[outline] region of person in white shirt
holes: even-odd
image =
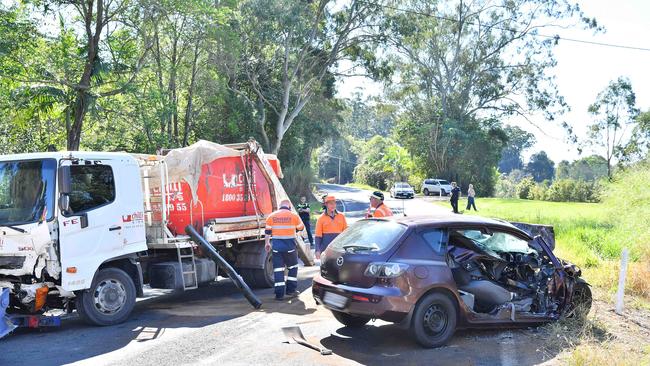
[[[477,210],[475,203],[475,199],[476,193],[473,184],[469,184],[469,187],[467,193],[467,205],[466,210],[470,211],[472,206],[476,212]]]

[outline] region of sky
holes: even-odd
[[[586,108],[596,99],[598,93],[607,87],[609,82],[623,76],[630,78],[637,100],[637,106],[643,111],[650,110],[650,51],[631,50],[579,43],[561,40],[554,50],[558,65],[548,73],[555,76],[559,93],[561,93],[572,110],[557,121],[565,120],[570,123],[579,139],[586,138],[586,127],[592,120]],[[579,4],[587,16],[596,18],[599,24],[605,27],[605,32],[596,34],[589,30],[573,29],[560,29],[556,33],[563,37],[605,43],[645,48],[650,48],[650,0],[580,0]],[[530,119],[538,126],[543,126],[543,131],[521,119],[510,119],[506,123],[516,125],[534,134],[537,140],[536,145],[526,152],[525,158],[538,151],[544,150],[556,163],[562,160],[574,160],[600,151],[586,148],[580,156],[576,145],[568,142],[565,130],[556,122],[548,122],[539,116],[534,116]],[[338,91],[339,97],[349,98],[356,90],[367,96],[376,96],[381,94],[381,85],[360,77],[352,77],[340,80]]]

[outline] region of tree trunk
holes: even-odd
[[[89,91],[91,86],[91,78],[93,67],[97,57],[98,47],[103,26],[104,20],[104,13],[103,0],[97,0],[96,7],[96,13],[93,17],[92,0],[87,3],[87,10],[84,16],[85,27],[87,39],[87,55],[83,73],[77,86],[73,112],[73,120],[67,136],[67,149],[70,151],[75,151],[79,149],[84,118],[88,109],[88,105],[90,101]],[[95,21],[95,30],[93,35],[91,24]]]
[[[199,56],[199,48],[200,42],[197,41],[195,45],[193,62],[192,63],[192,67],[190,84],[188,89],[188,93],[186,109],[185,113],[184,132],[183,137],[182,146],[187,146],[188,143],[189,133],[191,127],[193,108],[193,98],[196,78],[197,70],[197,64]]]

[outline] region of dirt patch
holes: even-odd
[[[541,328],[541,334],[545,342],[543,352],[557,356],[546,362],[545,365],[646,365],[650,364],[650,311],[644,309],[628,308],[622,316],[616,314],[613,310],[613,304],[602,300],[603,294],[597,293],[590,312],[586,317],[561,320]]]

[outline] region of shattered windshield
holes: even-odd
[[[54,207],[56,160],[51,159],[43,160],[19,161],[6,161],[0,162],[0,226],[23,224],[35,222],[43,218],[50,220],[54,213]]]

